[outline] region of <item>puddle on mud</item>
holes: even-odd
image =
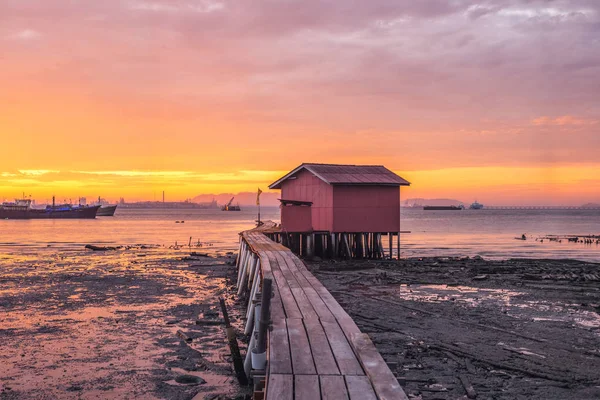
[[[509,306],[514,297],[521,295],[519,292],[502,289],[492,289],[463,286],[433,285],[400,285],[397,295],[403,299],[424,302],[438,302],[453,301],[472,306],[478,306],[486,302],[492,302]]]
[[[389,296],[393,296],[405,300],[428,303],[452,302],[458,306],[477,308],[493,307],[501,309],[505,314],[521,319],[538,322],[566,323],[597,331],[600,337],[600,315],[592,311],[582,310],[575,304],[568,304],[546,301],[534,301],[526,299],[529,293],[513,290],[481,288],[466,286],[459,286],[416,284],[407,285],[403,284],[378,288],[380,293]]]

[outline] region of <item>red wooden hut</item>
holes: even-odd
[[[307,252],[311,252],[311,240],[315,233],[319,235],[315,244],[318,253],[320,248],[319,239],[325,248],[332,247],[341,254],[379,257],[383,251],[381,244],[381,234],[391,235],[400,233],[400,186],[407,186],[411,184],[383,166],[363,165],[343,165],[304,163],[269,186],[269,189],[281,189],[281,218],[282,232],[303,234],[309,244],[304,246]]]

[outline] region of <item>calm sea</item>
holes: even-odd
[[[566,210],[562,211],[498,210],[430,211],[403,208],[401,229],[412,232],[402,236],[402,255],[407,257],[480,255],[485,258],[501,259],[517,257],[534,258],[568,258],[600,262],[600,245],[536,240],[546,235],[579,235],[600,234],[600,211]],[[27,253],[31,254],[79,248],[87,244],[106,245],[122,245],[145,244],[168,246],[187,244],[191,241],[193,245],[203,244],[202,250],[213,253],[237,250],[238,232],[252,227],[256,218],[256,208],[247,208],[240,212],[223,212],[219,210],[183,210],[129,209],[119,208],[114,217],[100,217],[94,220],[0,220],[0,254]],[[262,208],[262,219],[279,221],[279,209],[275,207]],[[524,233],[530,238],[525,241],[515,240]]]

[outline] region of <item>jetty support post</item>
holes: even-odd
[[[225,324],[227,337],[234,365],[236,376],[240,385],[244,386],[248,384],[247,376],[244,370],[244,362],[241,356],[234,328],[231,325],[228,314],[225,302],[223,298],[219,298],[219,300]]]
[[[266,351],[266,335],[268,328],[270,320],[270,306],[272,291],[272,280],[266,277],[263,281],[262,294],[261,305],[260,322],[258,332],[258,338],[257,342],[256,353],[262,353]]]
[[[309,234],[305,235],[306,241],[306,251],[305,256],[309,259],[313,258],[315,254],[314,250],[315,248],[315,239],[314,234]]]

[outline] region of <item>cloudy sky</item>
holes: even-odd
[[[181,199],[203,193],[250,191],[267,184],[304,161],[317,162],[383,164],[414,183],[403,197],[447,197],[501,204],[577,204],[600,199],[600,0],[374,0],[364,1],[261,0],[147,0],[133,1],[0,0],[0,199],[15,197],[23,191],[41,199],[56,193],[66,197],[101,195],[109,198],[148,199],[164,189]]]

